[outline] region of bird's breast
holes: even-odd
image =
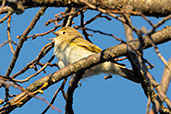
[[[64,45],[66,46],[62,45],[64,46],[55,46],[54,53],[57,57],[59,60],[63,61],[65,65],[67,65],[75,62],[90,55],[94,54],[93,52],[86,50],[78,46],[74,46]]]

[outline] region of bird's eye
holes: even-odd
[[[67,33],[65,32],[64,30],[63,34]]]

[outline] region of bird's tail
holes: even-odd
[[[120,76],[130,80],[137,83],[140,83],[140,79],[135,75],[134,71],[125,67],[118,64],[113,63],[109,62],[102,63],[105,64],[103,66],[105,70],[104,72],[112,74],[120,75]]]
[[[140,83],[140,79],[137,77],[136,76],[133,71],[133,70],[128,69],[125,67],[118,64],[117,64],[110,62],[105,62],[103,63],[98,65],[91,68],[85,72],[84,78],[87,77],[94,75],[97,75],[101,73],[109,74],[120,75],[120,76],[130,80],[137,83]]]

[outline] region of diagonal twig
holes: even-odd
[[[8,19],[7,28],[7,33],[9,44],[10,49],[11,49],[12,54],[14,54],[14,50],[12,45],[11,38],[10,28],[12,28],[10,26],[12,14],[11,14]]]
[[[123,16],[123,20],[124,19],[126,23],[123,23],[125,31],[125,36],[126,34],[127,41],[129,41],[133,40],[133,32],[129,25],[128,26],[127,21],[128,23],[132,23],[131,20],[130,14],[121,14],[120,14],[122,18]]]
[[[9,43],[9,40],[8,40],[4,41],[4,42],[0,44],[0,48],[1,48],[5,45]],[[11,40],[11,43],[15,45],[17,45],[17,43]]]
[[[38,70],[35,74],[33,74],[26,78],[22,80],[13,79],[13,81],[17,82],[22,83],[29,81],[30,79],[36,76],[44,70],[54,58],[54,56],[53,56],[48,60],[49,61],[45,63],[43,67]]]
[[[15,12],[13,11],[9,11],[7,14],[7,15],[0,19],[0,24],[4,22],[5,20],[9,18],[9,16],[13,14]]]
[[[16,62],[21,49],[23,45],[25,40],[26,40],[26,37],[31,30],[32,30],[39,19],[44,13],[46,11],[47,7],[42,7],[37,13],[30,24],[26,29],[22,35],[19,42],[17,46],[14,54],[10,64],[7,70],[6,75],[8,78],[11,73],[14,67]]]
[[[28,70],[31,66],[33,67],[34,66],[48,53],[53,47],[54,42],[49,42],[51,43],[46,44],[41,50],[38,56],[32,61],[25,66],[22,70],[11,76],[12,79],[17,77],[19,75],[23,73]]]
[[[171,78],[171,72],[165,67],[162,78],[160,83],[161,89],[166,95],[167,91]],[[171,57],[168,62],[168,67],[171,68]]]
[[[50,107],[50,105],[52,105],[54,102],[57,96],[60,91],[63,91],[65,85],[67,80],[67,79],[68,78],[64,79],[63,83],[61,84],[60,88],[58,88],[54,94],[54,95],[50,103],[51,104],[47,106],[46,109],[40,114],[45,114],[48,110]]]

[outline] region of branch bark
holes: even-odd
[[[169,0],[132,0],[84,0],[84,1],[96,6],[97,7],[108,9],[119,10],[123,10],[122,8],[130,6],[128,7],[130,7],[129,11],[133,11],[140,12],[147,16],[161,17],[164,16],[169,15],[171,12],[171,1]],[[21,7],[25,8],[24,9],[28,8],[37,7],[47,6],[52,7],[67,7],[69,6],[76,7],[76,8],[84,6],[85,5],[81,3],[80,0],[24,0],[20,1],[20,2],[16,0],[15,5],[21,9],[22,9]],[[0,5],[2,2],[2,0],[0,0]],[[8,0],[8,4],[10,3],[9,0]],[[13,0],[13,4],[14,6],[14,2]]]
[[[166,66],[163,73],[162,79],[160,83],[161,89],[163,92],[164,93],[166,94],[168,89],[169,84],[171,79],[171,73]],[[168,66],[171,70],[171,57],[168,62]]]

